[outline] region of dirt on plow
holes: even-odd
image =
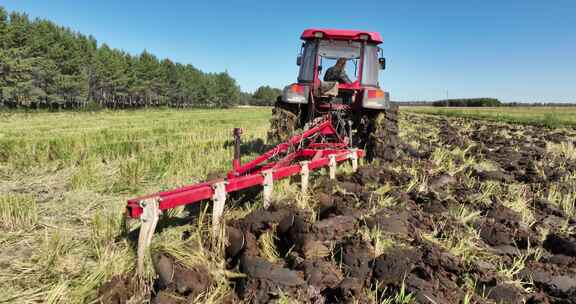
[[[226,250],[227,269],[243,275],[227,280],[232,291],[224,300],[229,303],[456,303],[576,303],[576,175],[575,132],[571,130],[552,131],[542,128],[404,114],[413,129],[403,130],[398,157],[392,162],[362,166],[356,173],[339,175],[335,181],[319,176],[305,205],[289,200],[278,201],[268,208],[254,210],[241,218],[229,220],[226,228],[228,240]],[[175,262],[175,258],[161,252],[154,254],[154,263],[158,278],[152,287],[152,303],[190,303],[203,294],[210,293],[217,285],[206,267],[187,268]],[[122,280],[115,279],[100,291],[104,303],[119,303],[127,299],[110,294],[128,288]],[[260,245],[261,238],[271,235],[278,258],[272,258]]]

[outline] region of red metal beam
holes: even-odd
[[[128,214],[130,217],[137,218],[142,214],[142,209],[139,204],[140,200],[157,197],[160,200],[159,209],[164,210],[195,203],[212,198],[214,193],[212,185],[223,180],[221,178],[196,185],[189,186],[169,191],[161,192],[153,195],[145,196],[134,199],[128,200]],[[226,186],[226,192],[229,193],[245,189],[262,184],[264,179],[262,174],[260,173],[233,178],[228,180]],[[294,164],[292,165],[276,168],[273,172],[273,180],[279,180],[294,175],[301,173],[301,164]],[[310,161],[308,165],[309,170],[316,170],[329,165],[329,157],[326,156]],[[335,154],[336,162],[339,163],[349,159],[350,152],[348,150]],[[363,150],[357,150],[358,156],[363,157]],[[332,155],[328,152],[327,155]]]
[[[266,152],[254,160],[236,168],[228,173],[226,182],[225,191],[229,193],[260,185],[264,182],[263,170],[272,169],[272,178],[276,180],[299,174],[302,168],[298,161],[308,160],[308,170],[316,170],[329,165],[330,155],[334,155],[337,163],[348,160],[352,150],[344,149],[347,145],[347,139],[338,136],[329,119],[296,136]],[[225,180],[221,178],[201,183],[128,200],[127,209],[128,216],[135,218],[140,217],[143,211],[139,202],[145,199],[157,198],[159,202],[159,209],[164,210],[195,203],[212,198],[214,194],[213,185]],[[319,134],[332,137],[333,142],[310,142],[321,138]],[[279,155],[284,155],[277,163],[269,160]],[[364,157],[364,151],[359,149],[355,151],[359,157]],[[296,151],[289,152],[291,147],[299,147]],[[304,143],[304,147],[300,147],[300,143]]]

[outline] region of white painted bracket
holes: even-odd
[[[270,205],[272,200],[273,184],[273,169],[269,169],[269,170],[262,171],[263,177],[264,175],[263,188],[263,202],[264,208],[268,208]]]
[[[144,260],[150,246],[155,229],[158,222],[161,211],[159,208],[159,198],[151,198],[140,201],[140,205],[143,210],[143,212],[140,218],[141,224],[140,228],[137,252],[137,272],[139,275],[143,275],[144,269]]]
[[[336,177],[336,167],[337,163],[336,162],[336,157],[334,154],[330,154],[332,155],[329,155],[329,175],[331,180],[334,180]]]
[[[309,177],[309,161],[302,161],[301,163],[300,161],[301,169],[300,173],[301,177],[301,192],[303,196],[306,196],[308,191]]]
[[[212,221],[212,233],[214,238],[218,237],[220,233],[222,217],[224,209],[226,198],[226,188],[225,190],[226,182],[224,181],[221,182],[213,183],[212,187],[214,191],[214,193],[212,198],[213,202]]]
[[[358,168],[358,156],[357,149],[355,148],[351,149],[350,150],[349,159],[350,159],[352,164],[352,168],[353,172],[356,172]]]

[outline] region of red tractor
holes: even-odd
[[[391,104],[388,93],[380,88],[378,78],[379,70],[385,69],[385,58],[381,57],[382,51],[378,46],[383,41],[379,33],[362,31],[323,29],[305,29],[301,36],[303,43],[296,62],[300,68],[297,82],[285,87],[282,94],[276,102],[268,138],[270,142],[280,142],[285,140],[298,129],[305,129],[319,119],[329,117],[340,135],[349,138],[352,146],[365,149],[367,160],[376,158],[388,161],[394,158],[398,130],[397,121],[398,107]],[[350,74],[354,80],[334,81],[325,78],[330,71],[324,71],[326,65],[335,60],[346,61],[353,70]]]
[[[275,181],[299,175],[302,194],[308,194],[308,181],[310,172],[326,168],[331,179],[336,179],[337,165],[349,161],[354,172],[358,167],[360,158],[394,160],[397,137],[397,107],[391,105],[388,94],[378,87],[378,70],[385,68],[385,59],[378,55],[382,52],[377,46],[383,41],[378,33],[358,31],[308,29],[301,34],[304,42],[298,61],[300,68],[298,82],[285,88],[273,111],[272,128],[269,133],[269,141],[282,141],[248,163],[242,163],[240,147],[240,129],[234,129],[234,156],[231,170],[224,176],[203,182],[127,200],[127,215],[141,220],[138,250],[138,273],[143,273],[144,258],[161,213],[169,209],[211,200],[213,204],[212,216],[213,234],[219,236],[223,226],[222,217],[227,199],[231,194],[255,187],[261,187],[264,208],[271,203]],[[339,59],[341,70],[332,70],[331,74],[343,76],[345,62],[351,61],[354,70],[350,73],[358,79],[350,82],[348,77],[342,77],[345,81],[326,81],[320,80],[324,63]],[[303,129],[296,135],[295,129]]]

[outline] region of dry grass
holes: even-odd
[[[374,249],[375,256],[379,256],[386,252],[394,246],[396,242],[392,238],[388,236],[382,231],[376,227],[369,229],[365,226],[360,232],[364,240],[370,242]]]
[[[257,139],[265,138],[270,109],[232,109],[228,110],[153,110],[86,113],[17,113],[0,121],[0,290],[0,303],[79,303],[94,302],[99,287],[114,276],[134,271],[135,251],[124,236],[124,208],[126,198],[204,180],[209,172],[224,172],[231,167],[232,147],[228,144],[233,126],[245,128],[243,139],[250,148],[259,148]],[[223,284],[226,277],[235,275],[226,271],[218,244],[182,243],[179,228],[156,233],[152,245],[174,254],[183,265],[202,260],[208,265],[217,283],[215,288],[201,300],[206,303],[218,303],[229,291],[229,283]],[[193,240],[208,237],[204,226],[184,226],[192,232]],[[246,151],[246,159],[254,157],[259,151]],[[151,265],[147,265],[149,281],[154,275]],[[181,216],[181,210],[174,210],[168,216]]]
[[[32,196],[28,195],[9,194],[11,193],[0,196],[0,230],[19,231],[31,229],[38,223],[38,207],[36,202]]]
[[[261,235],[258,239],[258,243],[260,252],[265,259],[272,263],[277,263],[281,261],[279,252],[276,246],[277,237],[276,236],[276,228],[274,225],[272,228]]]

